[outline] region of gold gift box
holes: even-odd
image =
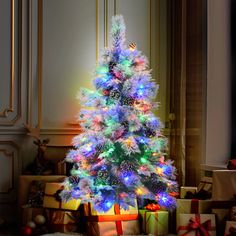
[[[96,211],[91,203],[89,203],[84,205],[84,209],[87,220],[87,227],[88,235],[93,236],[107,236],[128,235],[137,235],[140,233],[138,217],[138,212],[137,203],[135,207],[129,207],[129,210],[125,211],[127,210],[120,209],[118,205],[114,206],[114,204],[109,211],[105,212],[98,212]],[[119,208],[118,212],[119,212],[117,215],[117,208]],[[119,233],[121,229],[122,233]]]
[[[63,184],[61,183],[47,183],[46,185],[44,198],[43,205],[44,208],[50,208],[68,210],[78,210],[78,209],[82,200],[78,199],[79,200],[73,199],[66,202],[57,200],[56,196],[58,193],[58,191],[62,190],[63,186]]]

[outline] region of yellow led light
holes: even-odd
[[[157,174],[162,175],[163,175],[163,169],[159,167],[157,167],[156,172]]]
[[[143,191],[139,188],[136,190],[136,194],[141,195],[142,195]]]
[[[132,138],[129,138],[124,141],[127,146],[130,147],[131,147],[133,143],[131,139]]]

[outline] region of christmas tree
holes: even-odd
[[[94,83],[96,91],[91,91],[87,89],[81,89],[80,100],[83,107],[80,112],[79,119],[83,132],[73,138],[74,149],[67,154],[66,161],[74,164],[70,175],[64,182],[65,188],[61,194],[63,200],[80,199],[84,202],[92,202],[97,211],[108,211],[117,202],[124,209],[135,205],[135,198],[155,200],[160,206],[169,209],[175,207],[175,196],[177,192],[177,184],[175,180],[176,170],[171,160],[165,160],[167,145],[167,139],[162,133],[162,125],[159,119],[150,111],[159,106],[154,101],[158,88],[157,84],[152,80],[146,57],[136,48],[136,44],[132,43],[127,47],[125,43],[125,24],[122,16],[114,16],[112,20],[111,39],[112,46],[105,50],[96,68]]]

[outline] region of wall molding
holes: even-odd
[[[14,190],[15,190],[16,180],[16,176],[17,174],[15,168],[15,161],[19,160],[19,146],[13,141],[0,141],[0,146],[8,146],[12,147],[15,151],[11,150],[10,152],[7,148],[0,148],[0,152],[3,152],[5,155],[6,156],[11,158],[12,159],[11,162],[12,173],[11,174],[11,183],[9,187],[6,191],[0,192],[0,195],[3,195],[8,194]],[[18,155],[18,159],[17,157]]]
[[[38,118],[37,125],[40,129],[40,133],[43,134],[77,134],[78,130],[79,129],[75,129],[66,127],[50,128],[42,127],[42,83],[43,79],[42,75],[43,71],[42,72],[43,54],[43,1],[45,0],[39,0],[37,1],[38,11],[38,23],[37,27],[38,32],[37,39],[38,37],[37,52],[37,68],[38,102]],[[95,24],[96,36],[96,63],[98,63],[99,55],[99,0],[95,0],[95,8],[96,20]],[[30,28],[29,33],[30,56],[30,60],[29,64],[31,65],[29,73],[30,73],[30,81],[31,79],[30,85],[31,91],[32,89],[32,28]],[[30,15],[30,27],[32,27],[32,4],[29,5],[30,11],[29,9]],[[30,114],[30,118],[28,118],[28,120],[32,121],[32,102],[29,102],[30,106],[29,108]],[[107,1],[107,8],[108,6],[108,2],[109,1],[105,0],[103,1]],[[31,96],[30,101],[32,101],[32,93]]]
[[[19,8],[18,13],[19,14],[18,19],[18,49],[17,47],[18,53],[18,89],[16,89],[15,82],[15,76],[16,78],[15,69],[15,29],[16,31],[15,22],[15,16],[16,12],[15,7],[16,9],[14,0],[11,0],[11,14],[10,12],[11,18],[11,45],[10,52],[11,56],[10,75],[10,87],[9,106],[2,111],[0,113],[0,118],[3,118],[4,120],[0,122],[0,126],[12,126],[20,119],[21,115],[21,90],[22,90],[21,86],[21,82],[22,60],[22,0],[17,1],[19,5],[18,8]],[[9,119],[9,114],[15,112],[15,91],[17,91],[17,113],[11,120],[7,120],[8,117]]]

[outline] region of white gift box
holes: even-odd
[[[236,189],[236,170],[214,170],[213,173],[213,183],[212,196],[212,200],[222,201],[226,201],[230,200],[235,199]]]
[[[213,214],[180,214],[180,219],[179,224],[177,229],[178,233],[178,236],[185,235],[185,234],[189,236],[195,236],[197,235],[196,232],[202,232],[202,228],[209,233],[210,236],[216,236],[215,221],[215,215]]]

